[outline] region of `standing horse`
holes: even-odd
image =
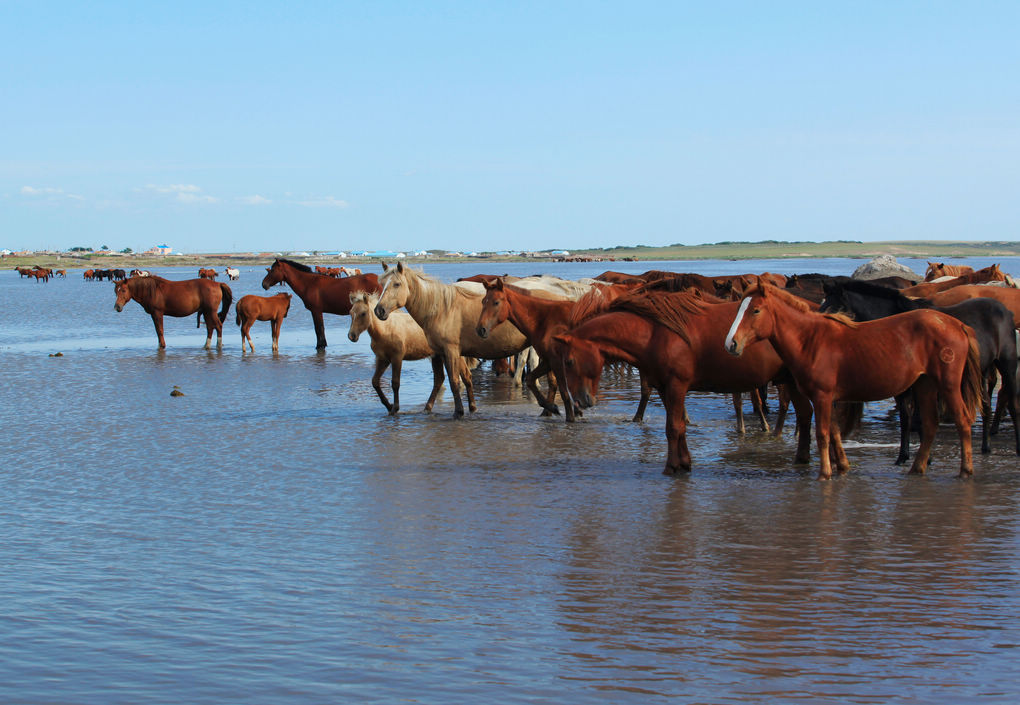
[[[902,289],[901,293],[906,296],[917,297],[930,297],[938,293],[958,286],[997,281],[1007,282],[1006,274],[1002,272],[997,263],[982,269],[963,274],[953,278],[929,282],[923,282],[914,286]]]
[[[443,360],[432,350],[422,329],[407,312],[395,311],[385,320],[380,320],[373,311],[378,299],[377,294],[351,293],[351,323],[347,338],[356,343],[362,332],[368,331],[371,341],[371,347],[376,358],[376,367],[372,379],[372,385],[383,404],[392,416],[399,412],[399,392],[402,363],[406,360],[431,359],[434,378],[434,385],[424,409],[430,413],[445,378]],[[459,376],[466,389],[471,412],[476,410],[470,360],[461,356],[457,366]],[[388,366],[392,366],[391,385],[394,400],[391,404],[381,386],[381,378]]]
[[[384,321],[393,310],[404,307],[425,332],[430,347],[443,359],[455,404],[454,417],[463,417],[464,411],[456,365],[461,355],[488,360],[508,357],[528,347],[527,339],[513,325],[506,323],[496,326],[484,340],[476,333],[476,325],[481,312],[482,293],[467,290],[464,286],[446,284],[426,275],[422,271],[404,267],[402,262],[393,268],[387,268],[380,279],[383,289],[375,309],[376,315]]]
[[[739,359],[722,355],[720,350],[729,322],[740,306],[735,302],[712,304],[691,292],[674,293],[652,291],[623,297],[612,303],[608,312],[590,318],[568,332],[553,337],[553,354],[563,371],[571,396],[580,407],[587,408],[595,404],[603,368],[607,362],[621,361],[641,369],[650,386],[658,391],[666,411],[667,458],[664,471],[667,475],[691,469],[691,457],[686,440],[686,396],[689,391],[732,393],[750,391],[785,375],[782,361],[770,345],[763,341],[748,346],[747,357]],[[797,412],[798,440],[795,462],[806,463],[809,459],[811,406],[797,390],[791,389],[791,399]]]
[[[928,266],[923,281],[930,282],[943,277],[958,277],[962,275],[971,273],[974,271],[972,267],[961,265],[951,265],[939,262],[935,262],[927,261]]]
[[[215,269],[209,268],[200,268],[198,271],[198,277],[213,280],[217,277],[217,273]]]
[[[205,348],[210,348],[213,331],[217,332],[217,346],[222,347],[222,325],[232,300],[232,292],[228,285],[203,279],[172,281],[156,276],[146,277],[135,277],[115,282],[116,301],[114,308],[119,313],[131,299],[136,300],[151,317],[157,334],[160,350],[166,347],[163,326],[163,315],[175,317],[189,316],[194,313],[204,316],[208,333]],[[217,316],[216,309],[222,302],[222,308]]]
[[[267,274],[262,283],[263,289],[267,290],[275,284],[286,283],[299,297],[306,308],[311,313],[316,333],[316,350],[324,349],[327,345],[324,329],[323,312],[346,316],[350,311],[350,294],[357,291],[379,292],[378,276],[374,274],[368,274],[347,278],[342,280],[314,273],[308,266],[286,259],[277,259],[271,267],[267,268]]]
[[[282,321],[288,314],[291,302],[291,293],[279,293],[273,296],[263,297],[252,295],[244,295],[235,306],[235,322],[241,328],[242,354],[245,350],[245,343],[246,339],[252,353],[254,353],[254,348],[250,335],[250,330],[255,321],[271,321],[272,351],[277,353],[279,349],[279,338]]]
[[[1017,454],[1020,455],[1020,427],[1017,423],[1017,348],[1013,315],[1004,305],[992,299],[982,298],[970,299],[948,307],[934,307],[929,300],[907,298],[898,292],[862,281],[854,281],[832,287],[822,304],[820,311],[849,313],[856,321],[868,321],[908,311],[929,308],[954,317],[971,327],[976,338],[980,355],[981,373],[986,382],[982,387],[982,453],[990,453],[991,418],[991,395],[998,377],[1003,380],[999,396],[999,405],[1008,410],[1013,420]],[[900,418],[901,430],[900,453],[895,464],[902,464],[909,456],[909,438],[911,410],[905,394],[896,399]]]
[[[235,281],[239,279],[240,271],[236,268],[227,266],[229,267],[225,267],[225,273],[231,281]]]
[[[839,400],[863,402],[895,397],[913,386],[922,418],[921,444],[910,472],[923,473],[927,467],[930,449],[937,430],[939,394],[953,418],[959,435],[961,451],[960,475],[972,475],[971,429],[980,395],[981,380],[978,346],[970,330],[961,321],[926,308],[859,324],[845,317],[813,312],[803,301],[775,287],[761,283],[741,301],[725,340],[725,350],[738,358],[749,346],[767,339],[782,358],[800,390],[810,398],[814,409],[820,468],[819,479],[831,478],[830,439],[840,473],[850,470],[838,429],[829,432],[833,403]]]

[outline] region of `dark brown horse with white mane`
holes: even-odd
[[[152,318],[161,350],[166,347],[163,324],[163,316],[184,317],[198,312],[200,319],[204,317],[208,333],[205,348],[210,348],[213,331],[217,333],[217,347],[222,346],[222,325],[232,300],[232,292],[227,284],[204,279],[173,281],[156,276],[130,278],[115,282],[116,301],[114,308],[119,313],[130,300],[136,300]],[[217,315],[216,309],[222,302],[222,308]]]
[[[286,283],[297,294],[311,314],[316,332],[316,349],[324,349],[327,345],[324,329],[323,312],[339,315],[349,315],[351,308],[350,294],[360,291],[371,293],[380,291],[377,275],[371,273],[340,279],[313,272],[310,267],[287,259],[277,259],[272,266],[267,268],[267,274],[261,283],[265,290],[278,283]]]

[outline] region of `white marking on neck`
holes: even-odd
[[[724,347],[726,350],[730,350],[733,344],[735,334],[750,304],[750,297],[746,297],[742,300],[735,318],[729,330],[726,338],[724,342]]]

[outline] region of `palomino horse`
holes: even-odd
[[[227,266],[229,267],[225,267],[225,273],[231,281],[235,281],[239,279],[240,271],[236,268]]]
[[[271,267],[267,268],[267,274],[262,283],[262,287],[267,290],[275,284],[286,282],[297,295],[311,314],[315,329],[317,350],[324,349],[327,345],[324,329],[323,313],[346,315],[350,313],[350,294],[357,291],[379,292],[378,276],[374,274],[367,274],[340,280],[327,276],[314,273],[308,266],[285,259],[277,259]]]
[[[232,292],[227,284],[214,282],[206,279],[196,279],[180,281],[172,281],[156,276],[146,277],[135,277],[115,282],[116,301],[114,308],[119,313],[130,300],[134,299],[151,315],[161,349],[166,347],[163,325],[163,316],[182,317],[197,313],[205,319],[208,334],[204,348],[210,348],[213,331],[217,333],[217,347],[222,346],[222,323],[225,319],[232,299]],[[222,302],[222,308],[217,316],[216,309]]]
[[[383,288],[374,312],[383,321],[393,311],[403,306],[424,330],[430,346],[443,359],[455,404],[454,417],[464,416],[457,365],[460,355],[489,360],[508,357],[527,347],[527,339],[512,324],[504,323],[494,328],[484,340],[477,335],[476,326],[481,310],[482,293],[467,290],[463,285],[449,285],[425,275],[422,271],[404,267],[402,262],[393,268],[387,268],[379,280]]]
[[[241,329],[242,352],[244,352],[246,339],[252,353],[254,353],[254,348],[250,335],[250,331],[255,321],[271,321],[272,351],[277,353],[279,349],[279,338],[282,321],[288,314],[291,302],[291,293],[279,293],[273,296],[263,297],[252,295],[245,295],[235,305],[236,323]]]
[[[398,414],[400,379],[403,361],[431,358],[435,383],[424,409],[427,413],[431,411],[445,378],[443,362],[430,347],[423,330],[406,311],[393,311],[385,321],[377,318],[373,310],[378,300],[377,294],[351,293],[351,323],[347,338],[356,343],[362,333],[368,331],[371,341],[371,347],[376,358],[376,367],[372,379],[372,384],[381,401],[391,415]],[[470,361],[462,356],[457,367],[459,376],[466,389],[471,412],[476,410]],[[381,386],[381,378],[388,366],[392,366],[391,387],[393,394],[393,403],[388,400]]]
[[[958,277],[962,275],[971,273],[974,271],[972,267],[961,265],[952,265],[939,262],[935,262],[927,261],[928,266],[923,281],[930,282],[943,277]]]
[[[691,457],[686,440],[686,395],[690,390],[726,393],[750,391],[784,375],[782,360],[765,341],[748,346],[746,358],[739,359],[719,354],[728,326],[739,307],[737,302],[709,303],[692,292],[673,293],[653,291],[623,297],[612,303],[608,312],[592,317],[566,333],[554,336],[553,347],[554,364],[561,364],[571,396],[580,407],[587,408],[595,404],[603,368],[607,362],[621,361],[641,369],[650,386],[658,391],[666,411],[667,458],[664,473],[669,474],[691,470]],[[809,401],[792,388],[791,398],[797,411],[798,441],[795,462],[808,463],[811,412]]]
[[[995,281],[1007,281],[1006,274],[1001,271],[997,263],[988,267],[953,278],[930,282],[923,282],[914,286],[902,289],[901,293],[906,296],[915,297],[930,297],[940,292],[962,285],[976,284]]]
[[[910,472],[924,473],[938,425],[938,396],[945,403],[956,424],[961,446],[960,475],[972,475],[971,429],[981,390],[980,362],[976,340],[963,322],[926,308],[858,324],[845,317],[814,312],[803,301],[775,287],[761,283],[741,301],[725,340],[725,349],[739,358],[749,346],[768,340],[786,364],[799,389],[810,398],[814,409],[820,468],[819,479],[831,478],[830,433],[839,472],[849,470],[838,429],[829,430],[833,403],[839,400],[862,402],[896,397],[913,386],[922,418],[921,444]]]
[[[934,308],[967,324],[974,332],[980,354],[981,373],[986,382],[982,388],[982,453],[990,453],[991,418],[991,395],[997,380],[1001,375],[1002,385],[999,395],[999,406],[1008,410],[1013,419],[1017,454],[1020,455],[1020,427],[1017,423],[1017,348],[1014,316],[1004,305],[993,299],[975,297],[951,306]],[[853,281],[845,284],[833,286],[821,306],[821,312],[841,312],[850,314],[857,321],[868,321],[912,310],[933,307],[930,301],[923,299],[912,299],[892,290],[863,281]],[[902,464],[909,456],[908,440],[912,413],[905,394],[897,398],[901,426],[900,454],[895,464]]]

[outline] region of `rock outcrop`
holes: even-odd
[[[908,279],[915,283],[920,282],[923,278],[908,267],[898,263],[892,255],[880,255],[857,268],[852,274],[852,278],[856,280],[870,280],[893,276]]]

